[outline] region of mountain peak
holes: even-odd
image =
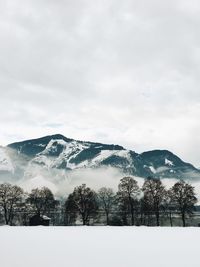
[[[58,133],[59,134],[55,134],[46,136],[47,137],[49,137],[53,139],[64,139],[62,140],[67,139],[69,139],[63,135]],[[71,138],[70,140],[72,140]]]
[[[73,139],[66,138],[64,135],[58,134],[53,134],[55,135],[50,135],[39,138],[21,141],[9,144],[10,145],[6,146],[14,149],[18,151],[18,153],[22,153],[27,155],[30,156],[34,156],[39,153],[43,151],[43,150],[48,144],[51,140],[62,140],[66,142],[67,143],[73,141]]]

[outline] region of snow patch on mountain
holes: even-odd
[[[130,164],[132,164],[132,159],[130,155],[130,151],[128,150],[102,150],[97,156],[90,160],[86,160],[82,162],[76,166],[75,166],[76,168],[91,167],[100,166],[103,161],[112,157],[115,156],[117,157],[126,159],[129,164],[129,166],[127,163],[126,167],[129,167],[131,165],[134,169],[134,166]]]
[[[165,165],[172,166],[174,166],[174,163],[166,158],[165,159]]]
[[[71,141],[73,142],[67,143],[63,146],[65,147],[63,151],[59,156],[57,160],[54,162],[53,167],[57,167],[61,165],[63,161],[63,159],[66,163],[66,167],[72,169],[73,169],[77,166],[74,164],[69,162],[73,159],[84,150],[88,148],[89,146],[86,144],[81,144],[75,141]]]
[[[87,144],[82,144],[76,141],[69,142],[69,143],[59,139],[54,139],[49,142],[45,149],[45,150],[38,154],[36,156],[32,161],[33,163],[37,163],[43,165],[49,169],[50,168],[55,168],[59,167],[62,163],[64,163],[66,168],[74,169],[77,165],[70,163],[70,160],[74,158],[85,149],[86,149],[90,146]],[[61,151],[58,156],[52,156],[52,154],[58,151],[58,144],[62,147]]]
[[[112,156],[116,156],[125,158],[130,161],[131,159],[129,153],[129,151],[125,150],[102,150],[99,154],[98,156],[93,159],[93,163],[97,164],[108,158],[110,158]]]
[[[98,166],[105,160],[110,158],[114,156],[126,159],[128,164],[127,167],[130,166],[134,167],[132,164],[132,159],[129,150],[110,150],[102,149],[104,145],[98,145],[92,148],[96,150],[96,151],[100,150],[100,152],[92,158],[84,160],[79,163],[74,163],[73,160],[82,152],[87,149],[91,148],[91,143],[87,142],[79,142],[74,140],[69,142],[63,140],[57,139],[52,139],[47,145],[45,149],[41,152],[36,155],[36,157],[31,160],[32,165],[35,163],[41,165],[47,169],[55,168],[59,168],[61,166],[67,169],[71,169],[72,170],[77,168],[94,167]]]
[[[149,166],[149,168],[151,171],[151,172],[155,174],[156,172],[157,174],[157,171],[153,166]]]

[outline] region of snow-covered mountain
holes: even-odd
[[[48,136],[37,139],[14,143],[9,145],[6,147],[0,147],[0,179],[6,180],[33,177],[37,176],[40,171],[50,172],[54,175],[55,179],[73,170],[91,168],[99,168],[104,166],[118,169],[125,175],[129,174],[141,177],[153,176],[156,177],[165,178],[200,179],[200,170],[196,169],[193,165],[184,162],[178,157],[169,151],[165,150],[157,150],[146,152],[139,154],[133,151],[124,148],[118,145],[112,145],[90,142],[79,141],[67,138],[65,136],[57,134],[57,135]]]

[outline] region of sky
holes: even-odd
[[[119,144],[129,149],[139,152],[155,149],[168,149],[187,161],[199,167],[200,163],[199,145],[200,141],[200,36],[199,32],[200,24],[200,2],[196,0],[122,0],[56,0],[0,0],[0,144],[5,145],[12,142],[59,133],[75,139]]]

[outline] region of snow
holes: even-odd
[[[200,233],[199,228],[168,228],[128,227],[0,227],[0,232],[1,240],[0,244],[1,258],[1,266],[6,267],[33,267],[37,266],[46,267],[64,266],[77,267],[150,267],[199,267],[199,247]]]
[[[52,139],[48,144],[46,147],[45,151],[44,150],[44,154],[46,152],[52,151],[55,151],[57,148],[57,144],[59,144],[65,146],[66,142],[64,140],[58,139]]]
[[[38,163],[42,164],[41,163],[49,169],[53,167],[57,167],[61,165],[63,161],[65,161],[67,167],[72,169],[76,168],[76,164],[71,164],[70,161],[73,157],[74,158],[81,152],[89,147],[87,143],[85,144],[80,144],[80,143],[76,141],[68,142],[63,141],[65,140],[56,139],[52,139],[48,144],[44,151],[43,151],[36,156],[32,161]],[[58,157],[56,157],[48,156],[49,152],[53,152],[57,151],[57,144],[61,145],[63,146],[63,150]]]
[[[96,163],[98,163],[104,160],[105,159],[110,157],[116,153],[116,151],[110,150],[103,150],[99,153],[98,157],[97,155],[93,161]]]
[[[98,155],[91,160],[91,162],[84,161],[84,162],[78,165],[78,167],[87,166],[89,165],[91,168],[91,166],[95,166],[102,162],[104,160],[112,156],[116,156],[125,158],[126,159],[130,162],[131,160],[130,154],[128,150],[102,150]]]
[[[156,169],[152,166],[149,166],[149,168],[151,171],[151,172],[155,174],[156,173]]]
[[[174,163],[166,158],[165,159],[165,165],[172,166],[174,166]]]
[[[74,158],[85,149],[87,149],[89,146],[86,144],[81,144],[75,141],[70,142],[72,143],[66,143],[65,148],[65,150],[61,153],[56,162],[57,166],[65,159],[67,163],[67,167],[73,169],[77,166],[75,164],[71,164],[70,161],[70,160]]]
[[[78,146],[75,151],[78,151],[71,157],[68,156],[72,153],[70,153],[67,151],[69,151],[69,148],[65,149],[68,153],[69,154],[66,154],[67,164],[68,167],[72,169],[78,168],[91,167],[97,166],[104,160],[112,156],[116,156],[126,158],[129,162],[132,161],[130,154],[128,150],[102,150],[97,156],[90,160],[86,160],[76,165],[75,164],[71,164],[69,163],[70,159],[76,157],[80,152],[88,147],[87,145],[85,146],[78,144],[77,144]],[[60,158],[62,159],[63,157],[62,153],[59,157]],[[72,147],[74,150],[74,145]],[[135,167],[133,166],[132,166],[133,168]]]
[[[52,218],[47,217],[49,216],[44,215],[42,216],[41,217],[45,220],[50,220]]]
[[[46,144],[37,144],[37,146],[42,147],[46,147]]]
[[[55,167],[57,167],[61,165],[63,161],[65,161],[67,167],[72,169],[76,168],[76,164],[71,164],[70,161],[73,157],[74,158],[85,149],[89,148],[88,147],[88,144],[80,144],[79,142],[75,141],[70,142],[66,142],[63,140],[58,139],[54,139],[50,141],[45,149],[45,150],[40,153],[34,158],[32,162],[34,163],[35,162],[41,164],[41,163],[49,169]],[[59,144],[63,146],[63,150],[58,157],[56,157],[48,156],[49,152],[55,152],[57,149],[57,144]]]
[[[107,158],[108,158],[114,155],[116,156],[123,157],[129,160],[130,158],[130,157],[128,153],[130,151],[124,150],[102,150],[98,156],[96,157],[95,157],[94,161],[96,162],[100,162]]]

